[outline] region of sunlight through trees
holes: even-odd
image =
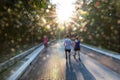
[[[58,21],[58,12],[60,12],[55,9],[59,8],[55,6],[57,6],[54,1],[54,4],[50,3],[51,0],[50,1],[46,0],[1,0],[0,3],[0,38],[0,60],[5,60],[3,58],[7,59],[23,51],[24,50],[29,48],[43,41],[43,36],[46,35],[50,38],[48,39],[64,38],[65,34],[65,33],[70,34],[72,38],[76,35],[80,36],[82,42],[92,45],[102,48],[108,49],[116,52],[120,52],[120,35],[119,37],[120,31],[120,8],[119,10],[120,5],[120,1],[118,0],[73,0],[77,2],[70,3],[75,7],[73,8],[75,8],[72,13],[72,15],[65,14],[66,12],[70,13],[70,11],[68,10],[62,11],[63,18],[69,16],[69,21],[67,17],[65,20],[63,24]],[[65,6],[62,8],[66,9]],[[66,3],[68,3],[67,0]]]

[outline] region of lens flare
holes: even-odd
[[[75,7],[74,2],[75,4],[76,0],[68,0],[70,1],[64,0],[65,1],[61,0],[52,0],[50,1],[54,4],[56,4],[56,9],[57,19],[59,23],[62,23],[66,21],[70,21],[68,20],[73,16],[75,11]]]

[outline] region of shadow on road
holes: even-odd
[[[80,61],[78,67],[79,65],[79,68],[83,76],[84,80],[96,80],[94,76],[90,73],[82,62],[83,61]]]
[[[73,67],[71,63],[71,60],[67,61],[66,59],[66,80],[77,80],[77,79],[74,69],[73,71]]]

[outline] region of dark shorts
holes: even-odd
[[[44,46],[47,47],[49,45],[46,43],[44,43]]]
[[[75,51],[80,51],[80,48],[74,48]]]
[[[69,52],[70,54],[71,50],[72,49],[65,49],[65,52]]]

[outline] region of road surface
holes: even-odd
[[[81,52],[81,61],[77,59],[79,58],[77,56],[76,59],[73,57],[73,51],[71,54],[71,58],[70,60],[66,60],[65,58],[63,42],[61,41],[59,41],[59,42],[51,44],[47,49],[40,54],[38,59],[33,65],[32,69],[29,69],[31,70],[25,72],[24,75],[19,79],[22,80],[120,80],[120,74],[114,72],[94,59],[86,55]]]

